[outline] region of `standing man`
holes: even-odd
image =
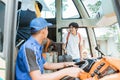
[[[67,65],[72,65],[74,66],[74,62],[55,63],[50,63],[46,62],[42,55],[42,50],[43,46],[41,45],[44,39],[46,39],[48,34],[48,27],[46,27],[52,25],[49,23],[44,19],[40,17],[41,18],[36,18],[31,21],[30,25],[31,29],[31,33],[32,35],[21,47],[18,53],[17,59],[16,62],[16,76],[15,74],[16,80],[59,80],[64,77],[67,76],[75,77],[79,77],[79,74],[83,72],[84,71],[79,68],[75,67],[74,67],[65,68],[63,67],[69,66]],[[56,69],[60,69],[62,70],[57,71],[52,73],[47,73],[43,74],[44,68],[47,69],[54,70]],[[63,68],[65,69],[63,69],[60,68]]]
[[[63,50],[66,52],[64,53],[68,53],[67,54],[72,56],[74,62],[80,62],[78,61],[82,60],[82,55],[83,45],[83,41],[81,35],[77,32],[79,25],[77,23],[73,22],[69,24],[69,30],[67,34],[65,34],[64,38],[63,36],[63,41],[64,45],[63,43]]]

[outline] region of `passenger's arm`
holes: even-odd
[[[80,51],[80,59],[83,60],[82,53],[84,48],[83,44],[83,40],[81,36],[81,40],[79,45]]]
[[[67,39],[66,41],[67,34],[64,34],[63,41],[62,39],[63,44],[62,45],[62,50],[65,52],[63,53],[68,53],[66,51],[66,47]]]
[[[62,48],[65,54],[66,52],[67,54],[66,50],[66,44],[64,43],[62,44]]]

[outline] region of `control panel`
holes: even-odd
[[[100,60],[95,63],[92,67],[90,71],[91,72],[89,72],[91,77],[97,77],[99,79],[107,75],[113,74],[118,72],[116,68],[115,70],[115,67],[111,65],[110,65],[104,58]]]

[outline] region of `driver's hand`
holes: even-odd
[[[76,67],[72,67],[70,68],[66,68],[66,69],[68,76],[75,77],[79,77],[80,73],[81,74],[85,72],[81,69]]]
[[[75,65],[75,62],[64,62],[64,67],[77,67],[79,66]]]

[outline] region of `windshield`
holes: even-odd
[[[102,11],[101,8],[102,10],[101,6],[101,2],[102,4],[101,0],[81,0],[84,6],[88,13],[91,19],[92,18],[96,17],[96,16],[100,10],[101,11]]]
[[[120,54],[119,56],[120,50],[120,45],[119,47],[120,43],[120,33],[119,29],[120,31],[118,23],[115,24],[109,27],[106,27],[94,28],[95,33],[96,37],[97,43],[98,48],[106,55],[114,57],[116,57],[120,58]]]

